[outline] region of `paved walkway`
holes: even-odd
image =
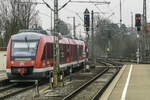
[[[0,81],[3,80],[7,79],[7,77],[6,72],[1,72],[0,75]]]
[[[6,51],[0,51],[0,72],[2,70],[6,70],[6,56],[4,56],[6,53]]]
[[[103,94],[101,99],[99,100],[150,100],[150,65],[146,64],[148,65],[141,64],[137,65],[138,64],[134,64],[132,65],[125,65],[114,80],[113,81],[104,94]]]

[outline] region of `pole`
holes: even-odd
[[[58,20],[59,22],[58,15],[58,0],[54,0],[54,31],[55,35],[54,39],[55,43],[54,47],[55,51],[54,49],[55,59],[55,63],[53,76],[54,78],[54,85],[53,83],[54,87],[57,87],[58,85],[58,73],[60,69],[59,66],[59,41],[58,26]]]
[[[95,63],[94,52],[94,13],[92,9],[91,18],[91,34],[92,38],[91,36],[92,41],[92,45],[91,48],[92,46],[91,51],[92,63],[91,67],[95,68],[93,67],[95,67]]]
[[[131,27],[133,30],[133,12],[131,12]]]
[[[144,32],[143,36],[144,44],[145,46],[143,52],[144,55],[142,56],[147,56],[149,50],[148,45],[146,33],[147,33],[147,5],[146,7],[147,3],[146,5],[146,0],[143,0],[143,34]]]
[[[89,58],[89,44],[88,46],[89,40],[89,34],[87,29],[86,31],[87,38],[86,42],[87,46],[86,50],[87,54],[87,59],[84,66],[84,71],[89,71],[89,60],[88,62]]]
[[[137,64],[141,63],[140,62],[140,32],[138,30],[137,37],[137,42],[138,40],[137,47],[137,54],[136,52],[137,60]]]
[[[89,44],[88,46],[89,39],[89,35],[88,31],[86,31],[87,37],[86,44],[87,42],[87,52],[89,52]],[[87,56],[88,60],[89,58],[89,53]]]
[[[51,12],[51,34],[52,32],[52,25],[53,27],[52,23],[53,25],[52,20],[52,9]]]
[[[76,30],[75,21],[75,17],[73,17],[73,31],[74,35],[73,33],[75,39],[76,36]]]
[[[146,0],[143,0],[143,16],[144,28],[144,33],[146,33],[147,27],[146,23],[147,25],[147,13]]]
[[[120,28],[122,24],[122,4],[121,0],[120,1]]]

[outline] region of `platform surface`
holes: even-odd
[[[4,72],[0,71],[0,81],[7,79],[7,75],[6,72]]]
[[[6,53],[6,51],[0,51],[0,72],[2,70],[6,70],[6,56],[4,56]]]
[[[129,65],[125,65],[122,69],[122,73],[120,72],[110,85],[103,95],[102,94],[102,98],[99,100],[150,100],[150,64],[133,64],[134,65],[130,64]]]

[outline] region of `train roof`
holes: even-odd
[[[23,30],[19,30],[19,33],[25,32],[29,32],[40,33],[38,34],[50,35],[46,32],[48,31],[38,29],[34,30],[36,29],[25,29]]]
[[[38,40],[42,37],[40,36],[44,36],[41,34],[39,34],[35,32],[21,32],[23,33],[16,34],[12,36],[12,40],[24,40],[26,38],[29,40]]]
[[[40,34],[36,32],[31,32],[27,31],[25,32],[26,31],[19,33],[12,36],[12,40],[25,40],[26,37],[28,41],[29,40],[40,40],[41,37],[45,39],[43,40],[47,40],[45,42],[47,41],[48,42],[54,43],[54,36],[44,35],[46,34]],[[62,37],[59,42],[61,44],[65,44],[80,45],[84,45],[84,41],[67,38],[64,38]]]
[[[72,39],[66,38],[62,38],[60,41],[60,43],[65,44],[67,44],[78,45],[76,44],[80,45],[84,45],[84,41]]]

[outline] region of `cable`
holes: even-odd
[[[46,2],[44,1],[46,0],[42,0],[48,8],[49,8],[53,11],[55,10],[53,9],[52,9],[50,5]]]
[[[71,0],[70,0],[64,4],[60,9],[59,7],[59,10],[63,9],[67,4],[71,2]]]

